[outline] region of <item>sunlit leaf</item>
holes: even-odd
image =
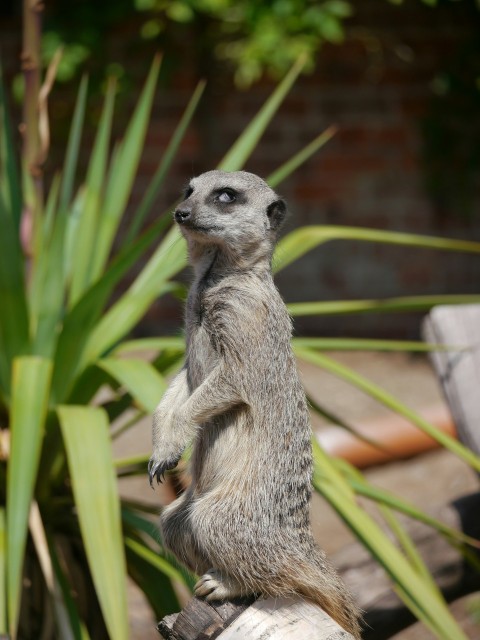
[[[426,624],[443,640],[454,638],[461,640],[468,640],[451,615],[446,605],[428,583],[406,562],[404,557],[366,512],[357,505],[344,479],[335,468],[333,463],[317,443],[313,441],[315,463],[313,481],[316,490],[324,496],[371,554],[377,559],[399,588],[399,594],[408,606],[414,610],[415,615]]]
[[[197,107],[201,97],[205,88],[205,81],[200,81],[197,86],[177,127],[174,132],[168,146],[162,155],[162,157],[153,177],[135,213],[130,227],[125,236],[125,243],[127,244],[133,240],[137,235],[144,221],[146,216],[153,206],[156,197],[166,177]]]
[[[274,271],[278,272],[313,249],[327,242],[335,240],[344,240],[379,243],[428,249],[474,253],[480,253],[480,242],[425,236],[413,234],[355,227],[325,226],[317,226],[313,225],[302,227],[291,232],[281,239],[276,248],[273,261]]]
[[[160,556],[144,544],[127,537],[125,541],[126,546],[170,578],[171,579],[183,582],[183,575],[164,558]]]
[[[71,406],[62,406],[57,409],[66,450],[72,485],[83,540],[90,569],[100,604],[110,636],[119,640],[129,640],[126,588],[126,566],[121,527],[119,498],[116,483],[107,416],[103,410],[95,407]]]
[[[53,382],[54,395],[57,401],[62,402],[67,398],[78,372],[82,370],[78,365],[81,356],[84,350],[87,339],[101,314],[115,286],[123,276],[151,245],[164,227],[164,220],[159,220],[143,233],[141,237],[132,244],[120,251],[105,273],[84,295],[66,316],[63,325],[63,329],[59,337],[55,358],[55,366]]]
[[[258,113],[244,130],[242,134],[237,140],[219,164],[217,168],[227,171],[235,171],[241,169],[257,144],[269,123],[305,65],[305,58],[301,57],[293,66],[283,80],[277,87]]]
[[[124,458],[120,458],[115,460],[115,465],[118,470],[120,470],[123,468],[136,467],[140,467],[143,469],[143,473],[145,473],[150,454],[136,454],[138,455],[131,456]]]
[[[439,520],[431,516],[411,503],[387,490],[374,486],[369,482],[355,469],[346,461],[338,459],[333,462],[342,470],[346,472],[346,477],[349,484],[356,493],[410,517],[429,526],[456,543],[469,545],[480,549],[480,541],[466,535],[462,532],[446,525]]]
[[[123,140],[118,148],[115,160],[112,164],[105,188],[105,194],[102,207],[102,213],[98,220],[97,228],[92,249],[91,277],[93,282],[100,276],[108,259],[114,238],[130,197],[144,142],[160,66],[160,60],[158,56],[153,63],[142,93],[138,101]]]
[[[75,224],[69,210],[72,197],[78,159],[86,103],[88,82],[85,76],[81,81],[69,134],[61,183],[59,183],[59,177],[52,183],[44,216],[44,232],[35,257],[30,295],[31,324],[33,336],[33,350],[35,354],[51,357],[55,346],[57,325],[62,315],[65,295],[65,284],[68,272],[65,259],[67,239],[67,224]]]
[[[0,507],[0,634],[6,635],[8,631],[7,622],[7,610],[6,579],[7,558],[6,555],[6,526],[5,509]]]
[[[295,348],[295,354],[302,360],[314,364],[347,381],[398,414],[404,417],[433,439],[469,464],[473,468],[480,472],[480,458],[474,453],[452,437],[436,428],[414,411],[403,404],[390,394],[348,367],[331,358],[317,352],[303,348]]]
[[[323,146],[334,136],[337,130],[333,125],[323,132],[303,149],[292,157],[274,172],[267,177],[266,181],[273,189],[284,180]]]
[[[65,214],[58,214],[52,221],[52,228],[48,236],[43,239],[43,245],[34,263],[30,293],[30,322],[33,341],[32,350],[34,354],[49,357],[53,356],[57,335],[56,329],[62,317],[65,294],[65,274],[63,266],[64,262],[66,219]]]
[[[176,227],[172,227],[148,262],[134,282],[118,301],[106,312],[93,330],[86,345],[84,355],[81,361],[81,367],[93,362],[110,348],[120,339],[129,332],[142,317],[156,298],[175,286],[166,282],[187,265],[186,249],[183,239]]]
[[[126,388],[128,392],[132,395],[136,402],[148,412],[153,413],[166,389],[166,383],[164,379],[156,369],[148,362],[144,360],[136,359],[105,358],[98,361],[98,366],[105,370],[121,384]]]
[[[472,304],[480,302],[480,295],[472,294],[466,295],[432,295],[414,296],[369,300],[347,300],[291,303],[287,305],[290,315],[295,316],[326,315],[337,315],[363,313],[412,312],[427,311],[437,305],[460,304]]]
[[[401,525],[394,513],[387,506],[380,505],[379,510],[388,526],[396,538],[412,567],[423,579],[433,595],[436,595],[441,603],[443,599],[441,593],[419,552],[413,540],[405,527]]]
[[[114,104],[115,93],[116,89],[115,83],[111,82],[108,87],[101,119],[97,130],[97,134],[89,165],[85,187],[85,192],[81,214],[78,220],[78,227],[75,234],[75,242],[72,248],[72,263],[70,295],[70,302],[71,306],[77,301],[92,281],[92,264],[96,235],[98,231],[98,221],[100,213],[100,205],[104,188]]]
[[[185,341],[183,338],[175,336],[167,336],[165,337],[161,337],[145,338],[127,341],[121,343],[113,350],[113,354],[117,355],[134,352],[140,352],[145,351],[149,352],[154,351],[161,351],[165,349],[171,349],[182,352],[185,350]]]
[[[326,351],[355,351],[420,352],[426,352],[462,350],[469,347],[458,345],[449,345],[429,343],[418,341],[411,341],[352,338],[331,338],[309,337],[295,337],[291,340],[293,345],[300,348],[304,347]]]
[[[88,79],[84,76],[80,83],[75,108],[69,133],[69,137],[66,150],[59,204],[60,215],[64,215],[71,201],[72,197],[81,139],[82,130],[85,111],[88,85]]]
[[[15,636],[20,606],[21,588],[21,580],[28,525],[28,519],[40,457],[41,447],[49,393],[52,365],[50,361],[42,358],[25,356],[14,359],[12,375],[12,392],[10,428],[11,436],[11,447],[7,470],[7,576],[8,614],[10,633]]]

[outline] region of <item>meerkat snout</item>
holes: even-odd
[[[174,217],[175,221],[179,224],[183,224],[190,218],[191,214],[191,210],[184,208],[178,208],[174,213]]]

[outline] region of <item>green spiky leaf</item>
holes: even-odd
[[[129,640],[125,575],[126,565],[122,537],[120,514],[120,507],[109,435],[109,425],[106,413],[101,409],[93,407],[75,406],[60,406],[57,411],[67,454],[68,464],[81,532],[93,580],[108,630],[111,637],[120,640]]]
[[[52,363],[48,360],[36,357],[26,356],[14,359],[12,375],[11,429],[11,448],[7,471],[7,572],[8,616],[11,635],[15,635],[20,607],[21,589],[21,580],[28,525],[28,519],[40,457],[42,439],[47,408],[52,367]]]
[[[98,366],[106,371],[122,385],[123,385],[139,405],[149,413],[153,413],[166,389],[166,384],[165,380],[155,368],[145,360],[135,359],[105,358],[98,361]]]

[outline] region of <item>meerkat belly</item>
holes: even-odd
[[[227,412],[204,425],[195,445],[194,453],[192,457],[192,477],[196,495],[200,495],[218,488],[227,489],[232,483],[238,469],[244,470],[249,458],[249,446],[248,441],[251,430],[251,415],[247,407],[243,407]]]

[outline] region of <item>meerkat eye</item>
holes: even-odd
[[[215,200],[222,203],[230,203],[236,200],[236,193],[234,190],[230,189],[221,189],[217,194]]]
[[[192,194],[193,192],[193,188],[190,186],[186,188],[184,192],[184,198],[185,200],[189,198]]]

